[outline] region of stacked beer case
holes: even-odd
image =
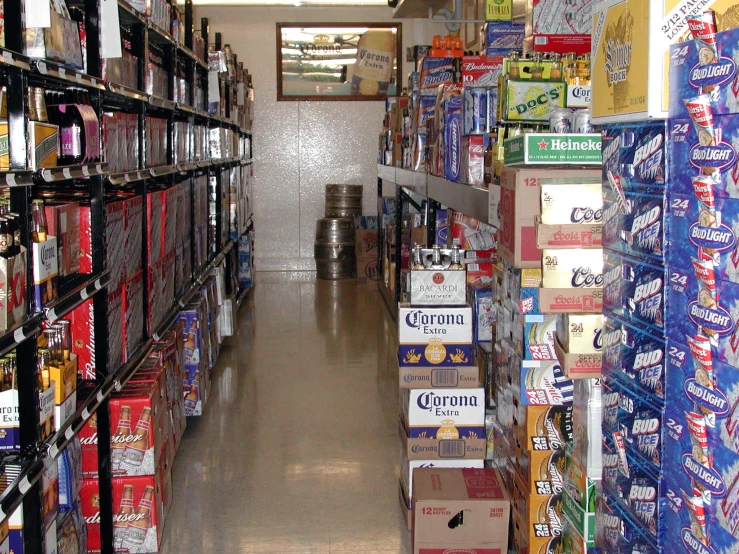
[[[474,364],[472,337],[473,326],[471,309],[466,300],[466,271],[449,269],[449,251],[444,249],[447,269],[410,270],[411,302],[398,304],[399,342],[398,356],[401,412],[399,419],[401,470],[400,499],[409,529],[413,502],[413,470],[421,467],[482,468],[486,454],[484,389],[480,386],[478,369]],[[430,255],[432,250],[424,250],[424,261]]]
[[[598,320],[602,307],[602,278],[600,169],[571,166],[576,160],[569,154],[539,160],[515,155],[514,139],[505,142],[506,164],[501,174],[499,249],[502,260],[494,270],[493,299],[497,313],[496,338],[492,354],[494,378],[489,379],[498,414],[493,426],[493,465],[500,468],[513,499],[512,535],[514,548],[521,552],[585,552],[593,543],[593,492],[599,472],[597,456],[588,456],[593,433],[599,450],[599,381],[586,378],[598,374]],[[588,154],[590,142],[601,142],[598,135],[546,135],[540,135],[539,141],[548,145],[558,141],[585,145],[578,162],[599,167],[601,156]],[[575,325],[579,341],[556,328],[563,330]]]

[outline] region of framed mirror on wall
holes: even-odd
[[[402,39],[400,23],[277,23],[277,100],[282,101],[319,100],[334,101],[375,101],[399,94],[399,84],[401,80],[401,57]]]

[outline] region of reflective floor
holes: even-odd
[[[314,281],[314,273],[260,273],[249,304],[241,309],[237,341],[222,351],[214,376],[214,385],[203,417],[191,418],[174,466],[174,502],[164,530],[164,554],[304,553],[309,554],[402,554],[410,552],[408,532],[404,528],[398,500],[397,361],[392,360],[398,333],[376,287],[357,287],[354,281]]]

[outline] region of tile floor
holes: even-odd
[[[409,535],[404,526],[398,500],[397,363],[393,359],[398,332],[376,288],[355,286],[354,281],[315,281],[312,273],[260,273],[250,303],[241,309],[237,341],[221,353],[205,415],[188,421],[188,428],[174,467],[174,501],[164,530],[164,554],[235,554],[250,553],[293,554],[404,554],[409,552]]]

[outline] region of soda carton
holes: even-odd
[[[666,121],[655,120],[636,123],[611,124],[602,126],[603,182],[615,181],[625,191],[661,193],[669,179],[675,175],[670,169],[671,158],[667,147],[668,141],[668,125]]]
[[[472,315],[470,307],[430,308],[415,308],[402,303],[399,307],[399,345],[402,365],[445,366],[471,365],[472,347]]]
[[[483,222],[480,222],[460,212],[454,211],[451,218],[451,232],[452,244],[461,247],[459,248],[466,251],[485,251],[495,248],[497,244],[497,229],[494,227]]]
[[[48,234],[57,237],[58,247],[58,256],[59,276],[62,277],[74,274],[80,270],[80,259],[79,255],[80,247],[80,231],[79,204],[75,202],[60,202],[46,201],[44,207],[48,230]]]
[[[603,300],[604,310],[638,326],[649,326],[656,333],[664,333],[667,313],[667,270],[662,264],[652,263],[615,251],[607,250],[604,253],[604,287]]]
[[[482,38],[483,47],[487,56],[507,56],[511,50],[522,50],[524,37],[525,27],[524,23],[498,22],[488,22],[483,25]]]
[[[73,509],[81,490],[83,474],[82,465],[82,446],[79,437],[75,436],[61,453],[57,461],[59,481],[59,508],[62,513]]]
[[[604,320],[603,341],[604,346],[602,370],[603,376],[612,381],[621,381],[630,383],[642,395],[652,397],[654,404],[664,404],[666,385],[665,379],[666,371],[666,342],[664,336],[644,327],[638,327],[608,313]]]
[[[484,187],[484,182],[485,164],[484,157],[488,142],[488,135],[473,135],[471,136],[463,136],[461,140],[461,170],[460,181],[467,184],[478,187]]]
[[[421,68],[420,73],[420,91],[421,97],[428,96],[436,97],[438,88],[441,85],[454,83],[455,75],[455,62],[454,58],[437,58],[425,57],[420,63]]]

